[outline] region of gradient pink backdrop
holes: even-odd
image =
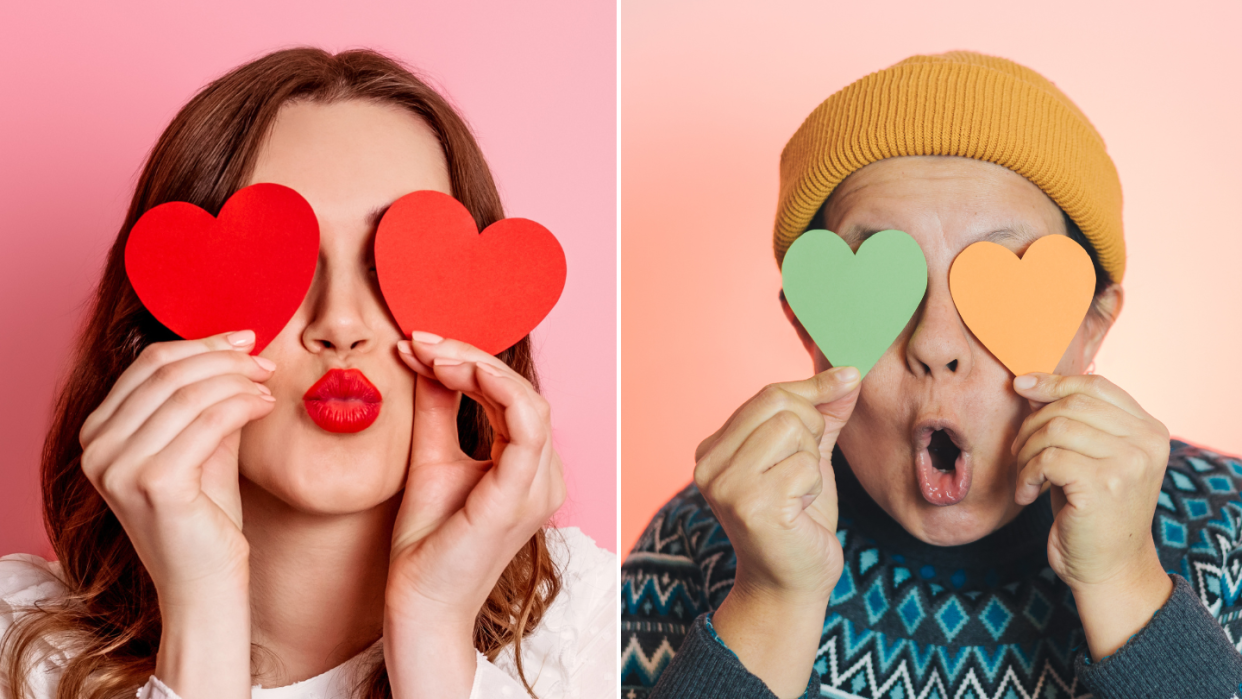
[[[812,366],[778,307],[779,274],[770,249],[780,149],[811,110],[840,87],[913,54],[965,48],[1009,57],[1042,73],[1069,94],[1100,130],[1121,174],[1129,259],[1125,308],[1097,360],[1098,371],[1124,388],[1177,435],[1227,452],[1242,453],[1242,373],[1237,370],[1242,337],[1242,242],[1237,219],[1242,183],[1242,141],[1237,134],[1242,105],[1242,52],[1236,31],[1242,24],[1242,5],[1235,2],[1168,4],[1052,0],[1047,2],[758,2],[624,1],[621,16],[622,300],[622,551],[628,551],[653,513],[692,477],[695,446],[765,383],[808,377]]]
[[[253,2],[215,0],[211,2],[7,3],[0,13],[0,242],[0,365],[8,368],[7,399],[0,403],[0,554],[18,551],[47,553],[38,504],[37,457],[49,419],[53,388],[64,368],[83,305],[124,214],[143,158],[174,113],[204,84],[233,67],[277,48],[308,44],[332,50],[376,47],[413,65],[440,86],[471,123],[495,172],[508,214],[538,220],[557,234],[566,251],[570,274],[561,301],[535,333],[536,356],[553,409],[556,444],[565,462],[570,491],[557,523],[579,525],[602,546],[616,550],[616,319],[616,22],[614,5],[594,2]]]

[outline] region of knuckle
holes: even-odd
[[[800,473],[811,471],[818,473],[819,467],[819,456],[806,451],[799,451],[792,456],[795,471]]]
[[[183,408],[192,408],[197,405],[202,397],[203,390],[198,384],[191,384],[179,388],[173,391],[169,396],[166,402],[174,407]]]
[[[542,396],[536,393],[533,402],[537,413],[543,422],[548,422],[551,417],[551,407],[549,402]]]
[[[117,469],[108,468],[97,476],[96,486],[101,494],[115,496],[124,492],[127,486],[127,484]]]
[[[755,402],[758,406],[775,408],[785,404],[787,393],[776,384],[770,384],[761,389],[756,396]]]
[[[1085,412],[1094,408],[1094,399],[1087,395],[1080,393],[1074,393],[1065,399],[1065,405],[1067,409],[1077,412]]]
[[[1045,427],[1047,434],[1052,437],[1056,437],[1068,435],[1073,430],[1072,420],[1063,416],[1056,416],[1049,420]]]
[[[148,380],[152,385],[175,386],[178,384],[179,372],[173,365],[161,363],[152,373]]]
[[[707,459],[705,458],[696,463],[693,476],[695,485],[700,491],[705,493],[710,489],[711,483],[711,479],[709,475],[709,469],[707,465]]]
[[[803,426],[799,417],[791,411],[784,410],[775,414],[770,421],[781,435],[786,436],[791,436],[796,434],[801,430]]]
[[[135,484],[137,491],[151,503],[156,503],[168,500],[174,492],[177,484],[168,469],[154,468],[145,468],[136,478]]]
[[[149,366],[156,367],[162,366],[168,364],[171,359],[170,352],[167,343],[153,343],[142,350],[139,356],[140,360]]]

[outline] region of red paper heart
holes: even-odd
[[[185,339],[197,339],[229,331],[251,329],[257,334],[253,354],[260,352],[284,327],[298,309],[312,282],[318,258],[319,226],[310,204],[295,191],[282,185],[261,182],[234,192],[216,217],[188,202],[169,202],[150,209],[133,226],[124,252],[127,274],[140,300],[157,320]]]
[[[522,339],[550,312],[562,292],[567,272],[563,249],[552,233],[536,222],[518,218],[499,220],[480,233],[469,211],[453,197],[434,191],[419,191],[405,195],[391,205],[380,222],[374,245],[380,288],[403,333],[425,331],[466,342],[496,355]]]

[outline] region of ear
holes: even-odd
[[[1084,320],[1085,341],[1083,348],[1083,360],[1086,365],[1093,361],[1104,339],[1119,315],[1124,305],[1124,293],[1122,287],[1114,282],[1104,289],[1093,301],[1092,306]]]
[[[783,312],[787,319],[795,330],[801,342],[813,361],[816,357],[817,347],[814,341],[809,335],[805,328],[795,315],[788,303],[782,290],[779,297]]]

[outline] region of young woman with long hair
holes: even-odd
[[[481,229],[505,215],[488,167],[466,124],[441,96],[399,63],[367,49],[332,54],[310,48],[279,51],[242,66],[208,85],[179,112],[151,152],[107,262],[45,443],[42,460],[43,511],[57,562],[21,555],[0,558],[0,698],[17,699],[148,697],[457,697],[478,696],[601,697],[615,692],[613,557],[575,529],[545,528],[566,495],[559,458],[552,447],[549,406],[539,393],[529,336],[495,357],[461,342],[420,332],[405,340],[378,292],[372,245],[377,221],[386,206],[412,190],[439,190],[461,201]],[[311,203],[320,226],[319,262],[309,292],[286,328],[255,357],[251,328],[197,340],[179,340],[144,308],[125,274],[124,253],[129,233],[143,212],[168,201],[187,201],[215,214],[235,191],[259,181],[289,185]],[[377,389],[382,408],[372,425],[355,433],[327,431],[307,413],[302,396],[320,377],[352,369]]]

